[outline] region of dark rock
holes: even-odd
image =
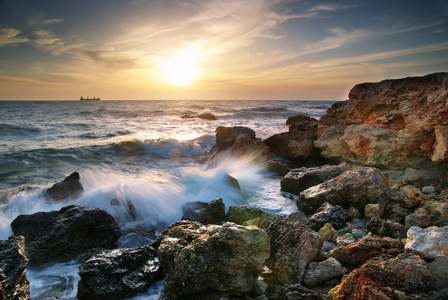
[[[299,284],[294,284],[296,285],[291,285],[283,287],[276,295],[268,298],[270,300],[321,300],[322,298],[317,293],[312,290],[305,287]]]
[[[282,158],[293,160],[298,159],[302,159],[310,157],[317,155],[320,151],[317,150],[314,145],[314,138],[311,132],[303,131],[292,131],[294,132],[289,132],[277,134],[268,138],[264,142],[272,151],[276,155]]]
[[[258,218],[262,215],[263,211],[262,210],[258,208],[245,205],[240,205],[242,206],[230,206],[227,215],[227,221],[236,223],[237,224],[241,225],[245,222],[253,219]]]
[[[221,296],[238,295],[242,297],[253,292],[256,286],[258,277],[261,273],[269,254],[269,243],[267,234],[263,230],[253,227],[245,227],[228,222],[221,226],[217,225],[203,225],[197,222],[181,221],[173,224],[161,233],[160,239],[155,243],[158,247],[158,255],[165,278],[165,288],[161,299],[217,299]]]
[[[316,186],[310,188],[300,193],[300,198],[296,201],[300,210],[307,214],[313,214],[323,203],[328,202],[333,205],[339,205],[346,209],[353,207],[363,212],[366,205],[370,203],[375,203],[379,204],[384,208],[392,196],[386,177],[385,178],[377,168],[359,167],[354,170],[347,171],[336,177]]]
[[[55,184],[50,188],[45,191],[45,194],[54,201],[57,202],[76,197],[83,191],[83,187],[80,182],[80,176],[78,172],[74,172],[62,181]]]
[[[315,214],[308,219],[309,225],[313,230],[318,231],[327,223],[331,224],[335,229],[339,229],[343,227],[348,219],[348,214],[346,210],[340,206],[336,205],[336,206],[331,205],[330,203],[326,202],[317,210]]]
[[[346,271],[343,267],[340,262],[333,258],[328,259],[321,262],[310,262],[306,270],[304,277],[304,283],[307,287],[312,288],[320,284],[322,284],[332,279],[336,278],[340,278],[344,275]]]
[[[231,146],[235,143],[236,138],[241,135],[244,135],[248,137],[252,140],[255,140],[255,136],[256,136],[255,132],[251,129],[246,127],[237,126],[235,127],[218,127],[215,132],[216,132],[216,145],[220,150],[225,149]]]
[[[368,261],[383,261],[394,257],[404,252],[404,245],[402,241],[398,239],[386,238],[365,237],[351,244],[339,246],[329,252],[329,257],[333,257],[349,269],[353,269],[359,267]]]
[[[304,115],[295,115],[297,116],[288,117],[287,122],[286,120],[286,125],[289,125],[289,131],[306,131],[311,132],[314,136],[317,132],[318,120],[315,119]]]
[[[429,270],[425,262],[418,256],[411,254],[403,254],[378,264],[367,264],[349,274],[347,278],[339,285],[331,290],[326,296],[325,300],[348,299],[346,300],[371,299],[385,300],[394,299],[429,299],[427,294],[435,288],[435,279]]]
[[[82,206],[71,205],[65,207],[58,211],[46,212],[41,212],[29,215],[20,215],[11,223],[11,227],[14,233],[25,236],[27,254],[31,264],[40,264],[50,262],[57,262],[68,261],[92,248],[113,248],[115,243],[120,235],[118,226],[113,217],[106,212],[98,208],[89,208]]]
[[[337,176],[350,169],[346,164],[339,165],[326,165],[318,167],[310,168],[306,168],[294,169],[287,174],[285,176],[281,181],[281,189],[288,192],[299,195],[303,191],[309,188],[320,184]]]
[[[12,236],[7,239],[9,240],[0,241],[0,299],[11,300],[25,300],[30,298],[29,290],[29,282],[26,276],[26,268],[28,264],[28,260],[25,254],[25,239],[21,236]]]
[[[374,234],[376,234],[382,237],[389,237],[393,238],[400,239],[406,238],[407,232],[408,229],[403,225],[399,223],[390,220],[380,219],[375,218],[370,220],[366,223],[366,228]]]
[[[225,220],[225,206],[221,197],[210,202],[190,202],[186,204],[182,207],[183,215],[182,220],[186,220],[195,221],[199,222],[203,224],[215,224]]]
[[[204,113],[197,115],[198,118],[210,120],[217,120],[218,118],[214,115],[211,113]]]
[[[307,264],[316,258],[323,243],[320,235],[301,223],[299,222],[286,222],[283,218],[273,222],[266,230],[270,240],[271,254],[266,264],[272,271],[277,280],[283,284],[301,283]]]
[[[149,246],[143,246],[135,249],[130,248],[102,251],[87,259],[82,265],[79,272],[80,278],[77,296],[78,300],[102,299],[106,300],[121,299],[134,296],[138,293],[146,291],[149,286],[162,278],[162,273],[156,255],[156,250]]]

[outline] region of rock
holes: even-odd
[[[30,264],[41,264],[51,262],[61,262],[68,261],[93,248],[113,248],[115,243],[120,235],[119,228],[113,217],[106,212],[98,208],[88,208],[83,206],[69,205],[58,211],[46,212],[41,212],[29,215],[20,215],[11,223],[11,227],[15,235],[23,235],[25,239],[28,258],[30,259]]]
[[[352,244],[352,243],[356,242],[356,240],[354,236],[350,233],[346,233],[341,236],[338,237],[336,241],[339,246]]]
[[[405,217],[405,225],[409,228],[413,226],[425,227],[432,226],[448,226],[448,202],[444,199],[440,201],[425,201],[424,206],[416,210],[411,214]]]
[[[297,201],[298,208],[306,214],[313,214],[323,203],[328,202],[333,205],[338,205],[347,209],[352,206],[358,210],[363,212],[366,205],[370,203],[375,203],[379,204],[384,208],[391,198],[391,192],[387,180],[377,168],[359,167],[354,170],[347,171],[336,177],[316,186],[310,188],[300,193],[300,197]]]
[[[215,224],[225,220],[225,206],[221,197],[210,202],[191,202],[187,203],[182,207],[183,215],[182,220],[186,220],[195,221],[199,222],[203,224]]]
[[[387,259],[392,258],[404,252],[404,246],[401,240],[389,238],[383,238],[365,237],[351,244],[338,246],[329,253],[329,257],[333,257],[349,269],[358,268],[369,260],[374,261],[383,261]]]
[[[251,129],[246,127],[237,126],[235,127],[218,127],[215,132],[216,132],[216,144],[217,148],[222,150],[232,146],[235,142],[236,138],[241,135],[243,135],[248,136],[251,140],[255,140],[255,136],[256,136],[255,132]]]
[[[321,229],[320,227],[319,233],[321,236],[323,241],[328,241],[332,243],[337,243],[338,233],[333,227],[330,223],[326,223]]]
[[[271,224],[267,229],[270,241],[271,253],[266,265],[270,268],[278,281],[283,284],[292,284],[301,282],[307,265],[316,258],[323,243],[319,234],[313,231],[306,226],[299,222],[287,222],[283,219],[279,219]]]
[[[286,216],[283,220],[286,222],[299,222],[307,226],[308,226],[308,220],[306,216],[306,215],[299,211],[297,212],[291,213],[290,215]]]
[[[382,237],[389,237],[397,239],[401,239],[406,238],[408,229],[403,225],[399,223],[389,220],[381,219],[377,218],[373,218],[366,223],[366,228],[374,234],[376,234]]]
[[[348,164],[342,164],[340,165],[326,165],[318,167],[310,168],[306,168],[294,169],[284,176],[284,177],[281,181],[281,189],[288,192],[299,195],[303,191],[311,187],[315,186],[333,178],[341,174],[349,169]]]
[[[354,271],[339,285],[331,290],[324,299],[328,300],[345,299],[349,300],[362,299],[376,299],[380,300],[399,299],[430,299],[424,296],[434,289],[435,285],[435,279],[429,270],[426,263],[418,256],[411,254],[402,254],[397,257],[388,260],[378,264],[369,263]]]
[[[444,258],[448,257],[448,227],[446,226],[442,228],[436,227],[435,226],[424,229],[414,226],[409,229],[407,235],[407,240],[405,246],[405,251],[409,253],[414,253],[425,259],[435,259],[440,257]]]
[[[25,254],[25,240],[23,236],[12,236],[7,239],[9,240],[0,241],[0,299],[11,300],[21,300],[30,299],[29,286],[29,282],[26,276],[26,268],[28,264],[28,260]]]
[[[77,297],[79,300],[100,299],[121,299],[134,296],[140,292],[145,292],[150,285],[162,278],[162,273],[156,255],[157,253],[155,249],[149,246],[143,246],[135,249],[129,248],[102,251],[87,259],[82,265],[79,272],[80,278]]]
[[[381,218],[384,212],[383,207],[379,204],[367,204],[365,207],[364,214],[366,218],[370,219],[377,218]]]
[[[331,224],[333,228],[338,229],[342,228],[345,224],[348,219],[348,215],[347,211],[340,206],[336,205],[334,206],[327,202],[326,202],[308,219],[309,225],[313,230],[318,231],[327,223]]]
[[[307,287],[312,288],[318,285],[334,278],[342,277],[346,271],[342,265],[334,258],[330,258],[319,263],[315,262],[311,262],[308,266],[304,275],[304,280],[303,278],[304,283]]]
[[[349,93],[349,101],[333,105],[319,121],[324,126],[320,127],[319,139],[315,141],[315,145],[322,150],[321,155],[327,158],[384,168],[399,169],[415,168],[419,170],[432,169],[431,173],[426,173],[432,178],[446,183],[446,179],[440,177],[447,169],[447,165],[434,163],[447,162],[448,144],[448,112],[447,99],[448,73],[436,73],[421,77],[411,77],[393,80],[386,80],[376,83],[365,83],[356,85]]]
[[[50,188],[45,191],[45,194],[51,199],[56,202],[59,202],[67,199],[76,197],[83,191],[83,187],[80,182],[80,176],[78,172],[74,172],[62,181],[55,184]]]
[[[258,218],[262,215],[263,211],[262,210],[258,208],[245,205],[240,205],[242,206],[230,206],[226,217],[227,221],[235,223],[241,225],[245,222],[253,219]]]
[[[419,189],[414,187],[411,185],[406,185],[406,186],[400,188],[400,197],[401,195],[400,201],[401,199],[400,204],[405,207],[408,208],[412,209],[420,206],[423,202],[423,197],[422,193]]]
[[[434,185],[430,185],[428,186],[424,186],[422,189],[422,193],[425,194],[436,194],[441,192],[441,189],[438,187]]]
[[[362,217],[362,215],[359,211],[359,210],[355,208],[352,205],[347,211],[350,219],[358,219]]]
[[[280,299],[283,300],[320,300],[322,299],[320,295],[314,291],[303,286],[299,284],[295,284],[295,285],[284,286],[277,294],[272,297],[269,297],[270,300]]]
[[[211,113],[204,113],[197,115],[198,118],[210,120],[217,120],[218,118],[214,115]]]
[[[293,160],[307,158],[318,155],[319,153],[314,145],[314,141],[317,137],[317,120],[303,115],[296,115],[298,116],[289,117],[285,124],[290,126],[288,132],[277,134],[263,141],[273,152],[276,155],[282,158]]]
[[[173,224],[162,232],[160,237],[156,244],[158,248],[158,255],[165,279],[165,288],[161,299],[212,299],[221,295],[244,295],[253,292],[257,284],[257,279],[262,270],[269,255],[269,243],[267,234],[263,230],[253,227],[244,227],[228,222],[221,226],[217,225],[209,225],[205,226],[197,222],[181,221]]]

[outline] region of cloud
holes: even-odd
[[[354,8],[358,6],[354,5],[348,5],[330,4],[320,4],[313,7],[309,10],[310,12],[329,11],[336,12],[334,11],[345,9]]]
[[[23,37],[17,36],[21,33],[18,29],[12,28],[0,28],[0,47],[4,46],[9,45],[15,46],[21,43],[25,43],[29,41],[29,39],[25,37]]]
[[[81,55],[95,62],[111,68],[131,68],[136,67],[139,55],[128,51],[118,51],[111,49],[112,50],[94,49],[90,50],[86,49],[82,49],[78,51]]]
[[[44,29],[39,29],[34,32],[34,38],[32,41],[33,45],[38,49],[45,52],[48,52],[54,55],[60,55],[64,53],[71,52],[76,49],[78,49],[84,46],[84,43],[74,42],[68,43],[57,37],[49,31]]]

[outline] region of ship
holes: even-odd
[[[98,97],[88,98],[90,97],[85,98],[81,96],[80,99],[80,101],[100,101],[100,98]]]

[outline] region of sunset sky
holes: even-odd
[[[296,0],[80,0],[73,1],[53,0],[0,0],[0,100],[77,100],[81,96],[100,97],[105,100],[174,99],[263,99],[345,100],[351,87],[358,83],[448,71],[448,0],[411,1],[407,0],[348,0],[342,1]]]

